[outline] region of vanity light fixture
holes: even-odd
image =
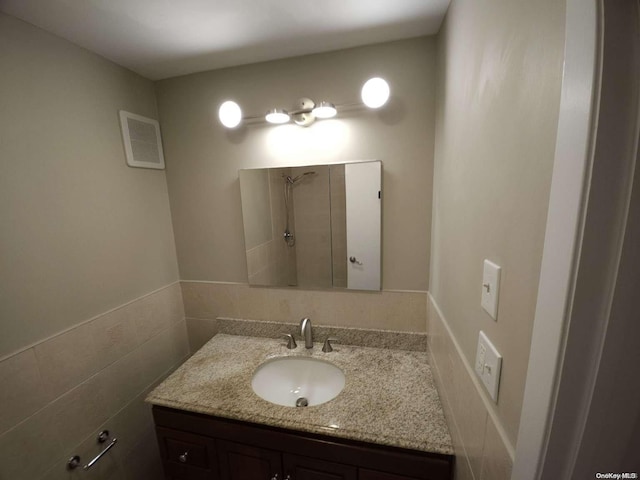
[[[292,119],[298,126],[308,126],[318,119],[325,119],[335,117],[338,111],[337,107],[347,107],[357,105],[357,103],[335,104],[328,101],[322,101],[317,104],[309,98],[300,98],[293,110],[289,111],[279,108],[270,109],[265,116],[243,116],[239,105],[233,101],[225,101],[221,105],[218,112],[220,121],[226,128],[235,128],[244,120],[260,121],[262,119],[271,124],[282,124],[287,123]],[[369,108],[376,109],[387,103],[390,95],[390,89],[388,83],[380,77],[374,77],[365,82],[361,91],[362,102]]]
[[[313,108],[312,113],[316,118],[325,119],[334,117],[337,113],[336,107],[331,103],[327,101],[323,101]]]
[[[275,124],[281,124],[286,123],[290,120],[290,116],[286,110],[282,109],[273,108],[268,111],[265,116],[265,120],[270,123]]]

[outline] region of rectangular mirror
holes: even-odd
[[[381,193],[382,163],[377,161],[338,164],[239,170],[239,174],[249,285],[282,286],[308,288],[343,288],[363,290],[381,290]]]

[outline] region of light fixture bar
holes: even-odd
[[[366,81],[361,90],[362,103],[358,102],[353,102],[338,104],[326,101],[322,101],[318,104],[309,98],[299,98],[295,109],[289,111],[278,108],[269,109],[264,116],[255,115],[243,116],[239,105],[232,101],[226,101],[221,105],[218,113],[221,123],[228,128],[234,128],[242,122],[256,123],[260,121],[265,121],[272,124],[281,124],[288,123],[292,118],[298,126],[307,126],[311,124],[317,119],[328,119],[337,115],[338,109],[350,109],[364,105],[372,109],[380,108],[387,103],[390,97],[390,90],[389,85],[383,78],[373,77]]]

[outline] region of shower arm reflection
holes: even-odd
[[[285,214],[286,219],[285,222],[285,229],[283,235],[285,241],[288,247],[295,247],[295,235],[290,229],[291,201],[292,203],[292,189],[294,185],[308,175],[315,175],[316,171],[310,171],[292,178],[290,175],[281,174],[284,179],[284,192]]]

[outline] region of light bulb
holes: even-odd
[[[291,119],[287,111],[283,109],[275,109],[275,108],[268,111],[265,116],[265,120],[270,123],[275,124],[281,124],[286,123]]]
[[[237,127],[240,123],[242,119],[242,112],[239,106],[236,102],[232,101],[225,101],[219,108],[218,114],[220,122],[227,128],[233,128]]]
[[[364,104],[370,108],[378,108],[384,105],[388,100],[390,93],[390,89],[388,83],[383,79],[379,77],[375,77],[368,80],[363,86],[361,92],[361,97]]]
[[[335,106],[331,103],[326,101],[322,101],[321,103],[312,110],[312,114],[316,117],[322,119],[330,118],[334,117],[337,113]]]

